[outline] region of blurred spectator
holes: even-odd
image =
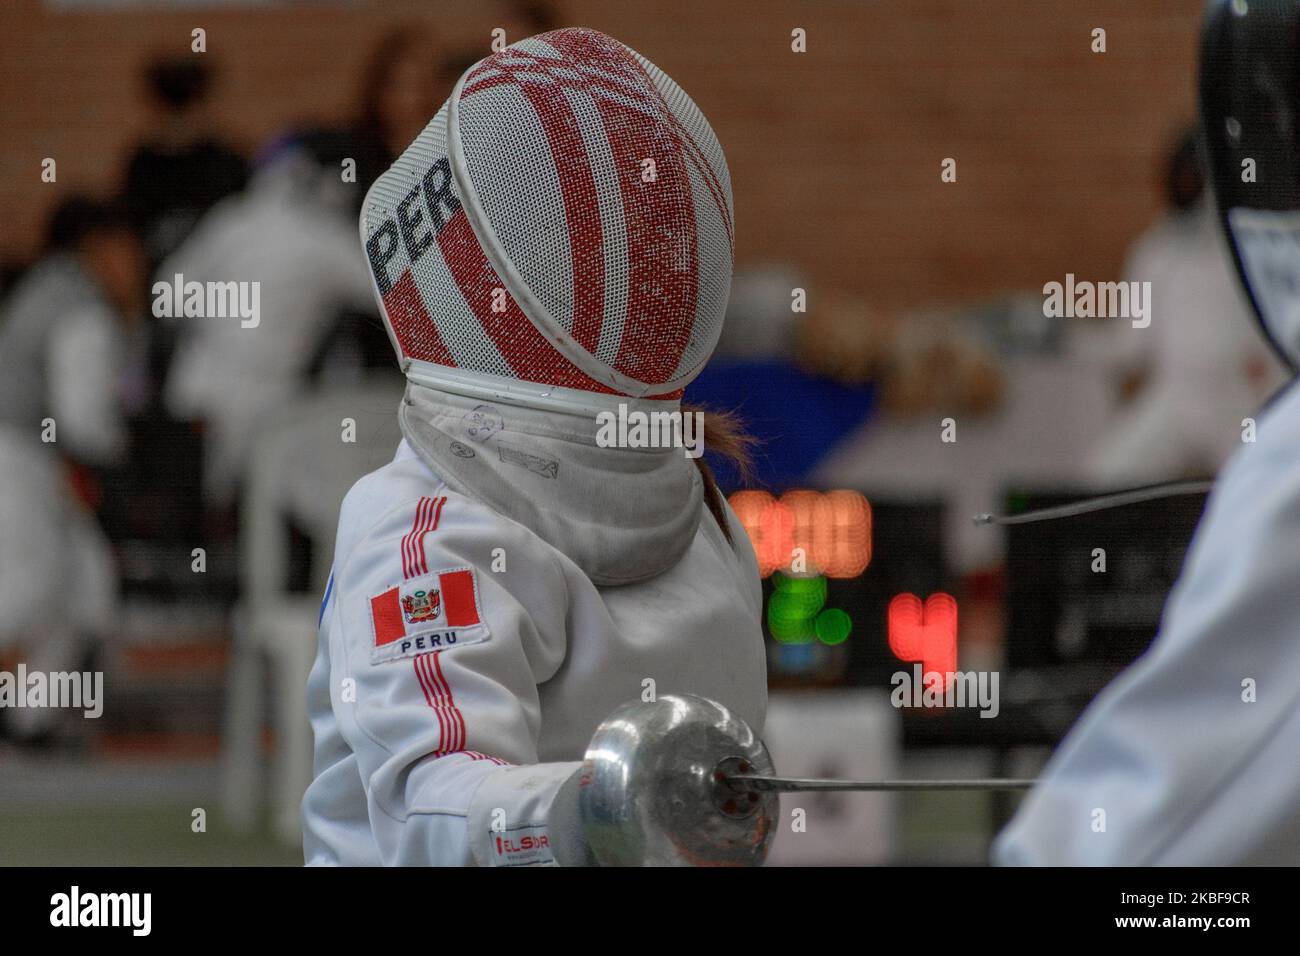
[[[0,541],[0,653],[20,658],[33,671],[49,672],[80,668],[89,642],[107,636],[112,627],[117,575],[109,546],[88,508],[100,498],[89,466],[113,466],[127,450],[125,371],[143,303],[144,258],[126,212],[119,206],[75,196],[61,203],[51,222],[47,253],[17,282],[0,315]],[[4,733],[25,740],[48,735],[59,710],[30,708],[5,715]]]
[[[813,300],[806,315],[791,310],[792,290],[804,283],[786,269],[771,266],[739,271],[734,278],[724,331],[712,360],[685,392],[683,401],[706,410],[734,412],[744,431],[756,440],[749,484],[777,490],[801,486],[826,455],[871,416],[876,393],[870,381],[876,367],[869,360],[842,377],[816,362],[815,357],[827,354],[816,348],[796,349],[796,342],[818,334],[804,331],[814,314],[829,315],[828,328],[865,327],[871,324],[866,308],[856,301],[829,296],[826,302]],[[723,456],[705,453],[724,493],[742,486],[742,476]]]
[[[362,74],[357,100],[356,118],[352,131],[359,189],[356,203],[357,209],[367,188],[395,159],[429,122],[461,72],[453,62],[440,61],[433,37],[420,24],[404,24],[385,33],[372,49]]]
[[[216,201],[243,188],[247,179],[246,162],[211,131],[207,108],[212,75],[204,54],[156,60],[147,67],[144,78],[157,119],[153,130],[128,159],[123,195],[141,217],[142,234],[151,267],[155,266],[180,245],[201,215]]]
[[[940,310],[915,312],[904,317],[873,317],[869,324],[861,321],[857,340],[840,341],[827,334],[821,349],[825,362],[851,372],[855,363],[870,360],[881,389],[882,413],[900,420],[928,417],[959,416],[966,420],[983,418],[997,411],[1002,401],[1004,386],[1000,357],[983,341],[970,310],[955,314]]]
[[[159,271],[159,280],[170,283],[179,274],[183,282],[258,283],[259,314],[255,324],[245,327],[238,316],[182,319],[178,345],[164,388],[168,411],[178,418],[201,420],[207,424],[204,487],[211,506],[230,505],[243,469],[251,435],[268,411],[297,393],[342,309],[374,312],[372,285],[361,254],[353,211],[353,185],[341,182],[339,161],[349,143],[343,134],[310,133],[283,145],[254,175],[246,192],[226,199],[208,213],[187,240]]]
[[[556,5],[546,0],[512,0],[507,6],[512,17],[520,23],[522,30],[521,36],[532,36],[562,27],[565,19],[557,12]],[[520,37],[512,37],[512,42]]]
[[[145,264],[140,245],[124,207],[76,196],[62,202],[51,221],[47,254],[18,281],[0,310],[0,420],[39,442],[45,418],[54,419],[58,449],[69,458],[88,465],[115,465],[126,451],[124,372],[144,301]]]
[[[0,262],[0,300],[1,302],[8,291],[21,277],[26,270],[28,263],[15,259],[5,259]]]
[[[1116,334],[1124,338],[1116,361],[1123,405],[1109,431],[1091,452],[1087,468],[1091,478],[1101,485],[1125,485],[1213,473],[1241,439],[1241,419],[1253,414],[1282,376],[1261,335],[1256,331],[1205,191],[1196,135],[1190,130],[1182,135],[1167,159],[1163,179],[1169,207],[1165,215],[1132,245],[1124,279],[1150,283],[1150,326],[1142,329],[1121,321]]]
[[[95,643],[110,636],[115,625],[116,595],[116,569],[108,543],[90,513],[70,491],[58,457],[31,436],[7,424],[0,424],[0,585],[0,660],[24,662],[29,672],[51,673],[83,669]],[[36,742],[46,737],[63,713],[57,708],[0,709],[0,735]]]
[[[686,400],[715,409],[734,409],[748,432],[757,440],[754,473],[756,484],[777,490],[810,483],[821,465],[861,428],[881,415],[897,421],[957,413],[974,420],[996,411],[1002,399],[1003,383],[997,357],[960,317],[932,311],[901,318],[877,313],[857,296],[834,290],[813,290],[804,313],[792,310],[792,294],[806,283],[784,268],[769,266],[738,271],[733,282],[727,321],[712,362],[686,392]],[[720,484],[728,491],[738,486],[739,476],[721,459],[716,467]]]

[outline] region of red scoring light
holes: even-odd
[[[888,639],[891,650],[899,660],[909,662],[921,661],[923,681],[932,673],[941,674],[945,688],[957,667],[957,637],[958,609],[956,600],[950,595],[940,592],[930,595],[924,603],[915,595],[907,592],[895,596],[889,603],[887,615]]]

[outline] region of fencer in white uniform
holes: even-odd
[[[1016,816],[995,842],[994,860],[1007,864],[1092,865],[1220,865],[1300,863],[1300,490],[1300,389],[1293,383],[1259,415],[1254,441],[1245,441],[1222,469],[1151,648],[1097,697],[1067,736]],[[1291,128],[1300,87],[1300,10],[1294,3],[1252,2],[1249,6],[1216,1],[1208,7],[1201,64],[1202,117],[1220,217],[1253,307],[1279,357],[1293,370],[1300,366],[1300,162]],[[1245,159],[1258,160],[1258,178],[1242,176]]]
[[[1300,862],[1300,578],[1300,390],[1293,387],[1259,419],[1256,443],[1244,445],[1223,467],[1151,648],[1100,694],[1068,734],[1024,804],[995,844],[994,859],[1003,864],[1082,865],[1202,865]]]
[[[405,438],[391,464],[359,481],[343,504],[308,696],[315,741],[315,777],[304,799],[305,854],[308,864],[531,865],[590,861],[577,819],[577,770],[593,731],[619,704],[651,694],[689,692],[719,700],[760,731],[767,702],[758,566],[744,532],[708,478],[680,447],[603,447],[600,413],[675,413],[682,387],[699,372],[718,339],[731,275],[733,226],[729,177],[720,146],[701,113],[672,80],[625,46],[594,31],[569,29],[520,41],[469,69],[437,116],[367,195],[360,228],[377,294],[408,383],[399,418]]]

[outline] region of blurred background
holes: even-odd
[[[623,40],[673,76],[709,116],[730,161],[737,223],[737,270],[726,331],[714,361],[686,396],[706,408],[733,409],[760,441],[754,476],[718,475],[760,551],[808,543],[812,567],[764,563],[773,707],[766,734],[780,771],[801,776],[1033,776],[1087,701],[1149,642],[1202,505],[1194,496],[1039,525],[975,527],[970,516],[1054,504],[1111,488],[1214,473],[1279,377],[1252,327],[1202,192],[1193,92],[1199,0],[814,2],[532,2],[8,0],[0,9],[0,670],[102,671],[104,714],[0,708],[0,864],[299,864],[297,802],[311,770],[303,691],[340,500],[352,481],[392,456],[401,383],[371,295],[355,227],[364,190],[430,119],[460,73],[492,48],[557,26],[592,26]],[[804,797],[808,833],[777,840],[775,863],[980,863],[1015,799],[979,793]],[[953,627],[957,667],[1000,677],[996,718],[969,707],[892,707],[893,674],[911,671],[909,600],[941,595],[927,627]],[[201,281],[261,281],[260,325],[159,316],[151,286],[179,274]],[[1068,281],[1150,283],[1149,320],[1049,316],[1044,285]],[[354,421],[354,441],[338,441],[343,418]]]

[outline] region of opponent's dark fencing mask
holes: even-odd
[[[1300,370],[1300,135],[1297,124],[1300,95],[1300,0],[1212,0],[1207,6],[1202,31],[1199,87],[1201,115],[1209,174],[1220,218],[1242,280],[1268,340],[1293,372]]]

